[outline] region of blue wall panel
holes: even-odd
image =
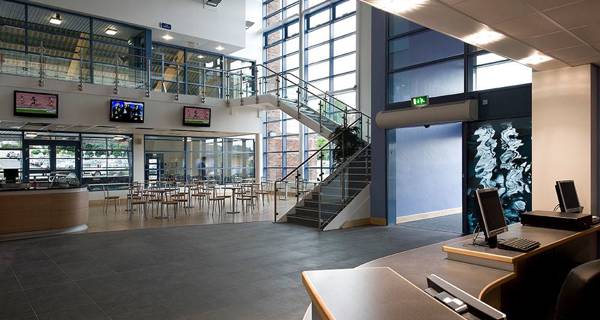
[[[394,135],[395,143],[388,146],[390,160],[388,170],[389,187],[396,190],[388,190],[390,197],[395,195],[395,201],[389,203],[389,210],[394,212],[396,216],[401,216],[462,207],[462,127],[461,123],[451,124],[435,125],[428,128],[423,127],[401,128],[388,131],[388,142],[392,141]]]

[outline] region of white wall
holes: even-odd
[[[200,97],[180,95],[180,101],[174,101],[174,94],[152,93],[150,98],[146,98],[143,90],[119,89],[119,95],[114,95],[112,87],[87,84],[81,92],[77,88],[77,83],[57,80],[46,80],[45,87],[39,88],[36,78],[0,75],[0,120],[56,123],[66,125],[95,125],[118,126],[124,128],[143,128],[169,130],[173,129],[212,132],[220,132],[246,134],[252,134],[260,132],[261,121],[255,109],[244,107],[227,107],[224,101],[219,99],[207,99],[206,104],[201,104]],[[13,115],[13,94],[14,90],[59,93],[59,118],[54,119],[17,117]],[[109,121],[109,106],[111,98],[119,98],[145,102],[145,122],[141,124],[116,123]],[[182,110],[184,105],[211,107],[212,111],[211,128],[186,127],[182,125]]]
[[[532,169],[533,179],[532,184],[533,204],[533,210],[551,210],[558,203],[554,187],[556,180],[574,179],[580,201],[585,212],[596,211],[595,194],[597,179],[595,178],[597,166],[595,163],[597,126],[596,114],[597,104],[595,94],[595,70],[590,64],[576,67],[559,69],[533,73],[532,92]]]
[[[245,32],[245,48],[241,50],[231,53],[234,56],[257,61],[255,62],[258,64],[262,63],[263,30],[262,25],[262,0],[245,0],[246,6],[246,20],[254,22],[254,25]]]
[[[245,47],[245,0],[225,0],[216,8],[205,6],[203,0],[172,0],[168,1],[156,0],[36,0],[35,2],[45,5],[69,10],[154,29],[154,40],[166,42],[160,38],[167,32],[159,28],[159,23],[164,22],[172,25],[171,34],[175,37],[169,42],[188,47],[195,47],[210,51],[214,51],[217,44],[222,44],[226,48],[223,52],[228,54]]]

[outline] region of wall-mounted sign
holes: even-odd
[[[160,28],[168,30],[171,30],[172,29],[172,25],[167,23],[161,22],[159,24]]]
[[[429,97],[427,96],[417,96],[419,97],[415,97],[411,98],[411,106],[414,107],[424,107],[428,105],[429,105]]]

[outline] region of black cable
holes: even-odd
[[[557,211],[557,210],[560,206],[560,204],[558,204],[554,207],[553,211]]]

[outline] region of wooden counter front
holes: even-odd
[[[8,191],[4,191],[0,192],[0,236],[37,232],[54,231],[63,231],[67,229],[86,225],[88,220],[89,208],[89,194],[87,188],[71,188],[67,189],[28,190]]]

